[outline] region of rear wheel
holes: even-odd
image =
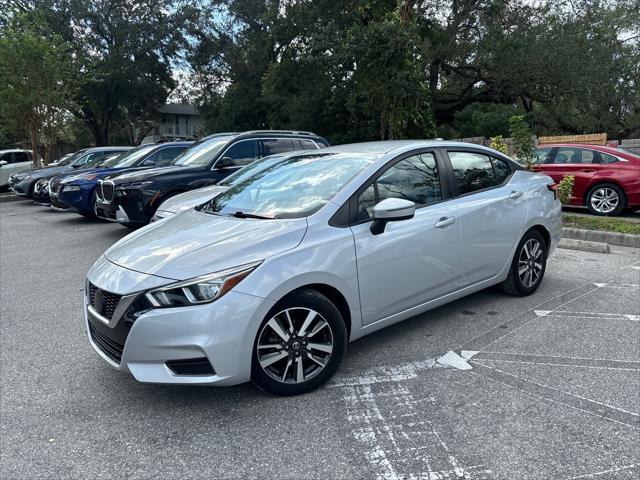
[[[252,363],[252,381],[260,388],[277,395],[294,395],[311,391],[324,383],[334,374],[341,362],[346,349],[347,333],[344,321],[339,311],[329,299],[314,290],[300,290],[286,297],[271,310],[262,323],[255,341]]]
[[[507,279],[501,285],[502,290],[510,295],[519,296],[524,296],[529,295],[536,291],[543,279],[546,268],[547,247],[543,237],[537,230],[529,230],[522,238],[516,250]]]
[[[617,215],[624,209],[626,201],[623,190],[616,185],[608,183],[604,183],[595,186],[588,192],[586,200],[587,206],[590,212],[595,215],[604,216],[613,216]]]

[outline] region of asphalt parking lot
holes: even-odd
[[[6,479],[72,478],[185,479],[269,478],[440,479],[640,479],[640,251],[616,246],[608,256],[560,249],[550,258],[545,281],[534,296],[513,299],[492,288],[351,343],[340,372],[330,384],[310,394],[291,398],[276,398],[247,385],[221,389],[214,388],[143,385],[109,367],[88,345],[83,327],[81,298],[85,272],[105,249],[128,232],[121,226],[88,221],[76,214],[58,213],[27,201],[0,201],[0,268],[1,478]],[[464,369],[443,366],[437,359],[451,351],[468,359],[458,362]]]

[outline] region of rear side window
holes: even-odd
[[[262,141],[265,156],[295,150],[292,139],[266,139]]]
[[[601,160],[601,163],[606,164],[618,162],[620,160],[616,157],[602,152],[599,152],[598,154]]]
[[[317,149],[317,145],[312,141],[307,139],[298,139],[297,141],[299,145],[298,148],[303,149]]]
[[[584,164],[599,163],[595,151],[579,148],[573,148],[559,147],[553,162],[555,164]]]
[[[511,175],[512,171],[511,167],[506,161],[492,157],[491,156],[491,160],[494,170],[494,176],[495,174],[497,184],[501,184]]]
[[[496,179],[491,160],[488,156],[470,152],[447,152],[454,171],[458,194],[461,195],[475,191],[496,186],[500,183]]]

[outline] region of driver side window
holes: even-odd
[[[441,201],[442,197],[440,181],[435,158],[432,153],[421,153],[404,159],[391,166],[374,180],[358,197],[358,210],[357,221],[364,221],[372,219],[372,212],[373,206],[384,199],[393,198],[399,198],[409,200],[415,203],[417,208]]]
[[[258,158],[258,142],[255,140],[247,140],[245,141],[240,141],[232,145],[222,156],[222,158],[227,157],[231,158],[234,161],[233,166],[237,166],[241,167],[250,164]]]

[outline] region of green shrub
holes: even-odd
[[[558,196],[562,204],[568,204],[570,195],[571,196],[574,183],[574,179],[575,179],[573,175],[567,175],[559,182],[557,186]]]
[[[496,135],[498,136],[491,137],[490,140],[490,148],[491,148],[500,152],[506,155],[508,154],[508,150],[507,145],[502,135]]]

